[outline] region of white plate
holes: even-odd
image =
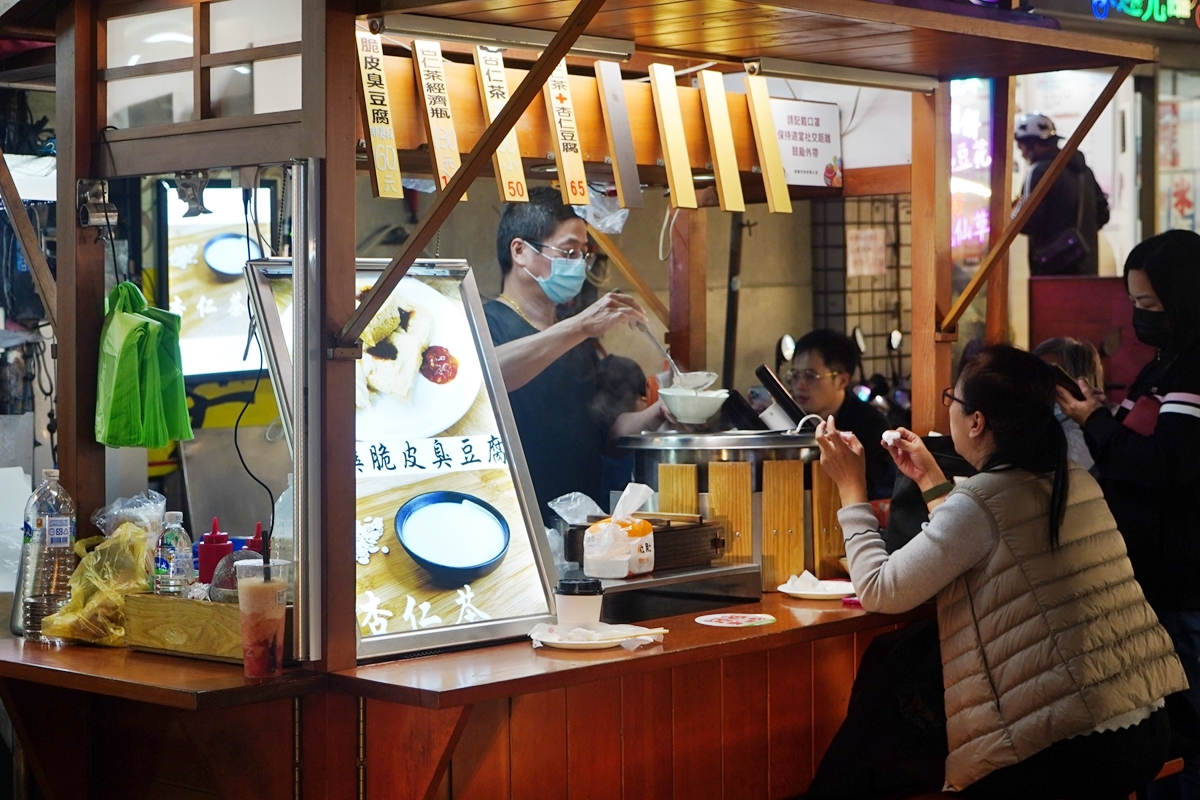
[[[540,644],[553,649],[568,650],[596,650],[609,649],[620,646],[624,640],[590,641],[567,641],[544,639],[539,639]],[[631,636],[630,638],[638,638]]]
[[[698,616],[694,622],[703,625],[717,627],[734,627],[734,628],[759,626],[772,624],[777,621],[774,616],[767,614],[721,613]]]
[[[797,599],[818,600],[836,600],[855,595],[856,593],[852,586],[843,591],[819,592],[795,592],[787,590],[780,585],[779,591],[789,596]]]
[[[410,405],[381,392],[371,391],[370,406],[356,411],[356,438],[360,441],[399,437],[417,439],[436,436],[457,423],[475,402],[482,380],[482,371],[472,335],[463,306],[422,282],[417,277],[405,277],[400,284],[403,294],[433,314],[434,322],[429,344],[446,347],[459,363],[457,376],[447,384],[436,384],[417,373]],[[360,292],[370,285],[360,280],[356,284]]]

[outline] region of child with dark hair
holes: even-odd
[[[1090,342],[1067,337],[1057,337],[1046,340],[1035,347],[1032,353],[1048,363],[1059,366],[1073,379],[1086,382],[1090,392],[1102,397],[1104,384],[1103,369],[1099,353]],[[1056,407],[1055,413],[1068,439],[1068,454],[1070,459],[1091,472],[1094,477],[1098,475],[1081,426]]]
[[[640,366],[633,360],[622,356],[608,355],[600,361],[595,380],[595,396],[589,407],[589,412],[594,422],[604,430],[609,430],[620,416],[627,413],[643,411],[648,405],[647,398],[648,390],[646,377]],[[612,492],[621,492],[633,478],[634,460],[632,453],[612,454],[605,452],[601,457],[601,483],[602,507],[609,507],[608,500]]]

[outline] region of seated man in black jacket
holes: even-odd
[[[783,375],[785,383],[804,412],[826,418],[833,415],[837,429],[854,432],[865,448],[868,494],[871,499],[883,499],[891,496],[895,472],[893,461],[881,443],[882,434],[889,428],[884,415],[858,398],[849,388],[859,364],[859,352],[856,345],[849,337],[831,330],[815,330],[797,340],[790,370]]]

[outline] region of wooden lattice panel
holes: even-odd
[[[697,466],[693,464],[659,464],[658,469],[658,510],[665,513],[698,514],[698,477]]]
[[[799,575],[805,569],[804,546],[804,463],[798,460],[769,460],[763,462],[762,501],[762,587],[764,591],[774,591],[792,575]]]
[[[836,485],[824,471],[818,462],[813,462],[812,468],[813,547],[814,559],[814,572],[819,579],[845,578],[846,574],[838,560],[845,555],[845,549],[842,530],[837,518],[837,512],[841,507],[840,496]]]
[[[726,551],[725,562],[730,563],[750,563],[753,558],[752,467],[749,462],[711,462],[708,467],[709,505],[711,516],[726,526]]]

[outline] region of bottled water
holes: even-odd
[[[167,512],[165,516],[166,525],[158,540],[156,549],[154,577],[154,594],[182,596],[195,577],[193,568],[191,540],[182,524],[182,512]]]
[[[43,470],[44,480],[27,503],[25,523],[25,551],[16,589],[23,594],[20,604],[23,614],[23,635],[27,640],[51,643],[59,643],[41,634],[42,619],[59,610],[70,598],[69,579],[78,561],[73,550],[76,528],[76,508],[72,499],[58,482],[59,470]]]

